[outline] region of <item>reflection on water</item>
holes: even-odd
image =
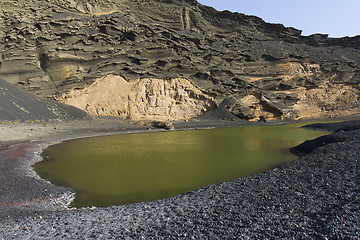
[[[70,187],[76,190],[76,198],[73,205],[77,207],[90,206],[106,206],[124,204],[159,199],[190,191],[202,186],[221,182],[265,171],[281,164],[294,160],[295,156],[289,153],[288,149],[302,142],[326,134],[321,132],[298,128],[298,125],[245,127],[204,130],[163,132],[119,135],[70,140],[50,147],[44,151],[43,155],[46,160],[36,164],[35,169],[41,177],[48,179],[56,184]]]

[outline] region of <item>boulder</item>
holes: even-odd
[[[239,99],[231,98],[227,98],[226,100],[225,98],[219,106],[221,108],[225,108],[230,112],[239,118],[242,119],[248,120],[254,118],[254,115],[249,106],[248,106]]]
[[[292,119],[296,119],[300,117],[300,113],[299,110],[293,109],[285,105],[285,104],[274,101],[272,101],[264,96],[262,96],[261,99],[261,103],[263,106],[264,110],[268,111],[274,114],[274,116],[283,119],[287,119],[285,118]]]
[[[152,123],[151,121],[151,126],[155,127],[156,128],[162,128],[168,130],[173,130],[175,129],[172,123],[170,122],[157,121],[153,121]]]

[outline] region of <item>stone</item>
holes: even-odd
[[[152,123],[151,121],[151,126],[155,127],[156,128],[162,128],[168,130],[173,130],[175,129],[172,123],[170,122],[154,121]]]
[[[260,116],[258,122],[266,122],[266,118],[264,116]]]
[[[111,75],[122,76],[128,82],[144,79],[156,79],[161,82],[171,79],[186,79],[203,93],[214,98],[214,102],[220,104],[226,97],[242,101],[257,118],[263,114],[269,119],[284,116],[295,118],[359,113],[358,101],[360,74],[360,37],[332,38],[322,34],[302,36],[300,30],[278,24],[270,24],[257,17],[227,11],[220,12],[200,4],[194,0],[156,0],[152,1],[110,0],[97,1],[93,0],[17,0],[1,0],[0,25],[2,30],[0,34],[0,77],[36,95],[59,99],[64,95],[74,90],[86,88],[101,78]],[[322,104],[310,92],[338,92],[339,88],[347,89],[350,93],[343,97],[337,94],[338,98],[321,98]],[[257,102],[263,92],[270,96],[266,101],[250,105],[243,101],[244,97],[258,95]],[[245,112],[242,104],[237,113]],[[91,114],[102,114],[101,108]]]
[[[228,99],[224,99],[222,103],[218,106],[221,107],[223,107],[236,116],[241,119],[249,120],[255,117],[249,106],[248,106],[240,100],[238,99],[230,98],[226,98]]]
[[[261,99],[261,101],[264,107],[264,109],[270,112],[274,113],[275,117],[277,117],[281,119],[287,119],[285,118],[292,119],[296,119],[300,117],[300,111],[295,109],[290,108],[284,104],[276,102],[277,101],[272,101],[264,96],[262,96]]]

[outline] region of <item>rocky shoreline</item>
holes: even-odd
[[[0,239],[58,239],[63,238],[98,239],[131,238],[162,239],[206,239],[210,238],[221,239],[233,238],[250,239],[297,238],[316,239],[356,239],[360,234],[360,163],[360,139],[359,120],[344,123],[315,125],[314,128],[325,128],[335,132],[309,153],[293,162],[263,173],[201,188],[191,192],[161,200],[106,208],[94,208],[70,209],[66,207],[74,193],[69,189],[55,186],[31,173],[28,167],[36,161],[40,150],[48,144],[50,138],[16,143],[1,144],[0,154],[1,168],[1,180],[6,183],[0,187]],[[183,124],[188,126],[201,125],[201,122]],[[101,133],[91,133],[83,131],[82,136]],[[131,131],[147,130],[144,126]],[[61,136],[53,136],[53,142]],[[317,145],[309,141],[308,145]],[[14,189],[20,185],[22,189]]]

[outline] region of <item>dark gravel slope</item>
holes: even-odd
[[[342,137],[341,141],[326,144],[315,149],[305,156],[291,163],[279,167],[265,173],[215,185],[204,187],[198,190],[163,200],[116,207],[87,209],[79,209],[35,214],[24,217],[3,217],[0,221],[0,239],[113,239],[117,238],[126,239],[278,239],[358,239],[360,235],[360,129],[336,133]]]
[[[62,104],[56,102],[49,99],[42,98],[38,98],[28,93],[0,78],[0,120],[5,120],[12,121],[17,120],[21,121],[32,120],[38,120],[57,119],[61,118],[80,119],[88,117],[86,113],[76,108]]]

